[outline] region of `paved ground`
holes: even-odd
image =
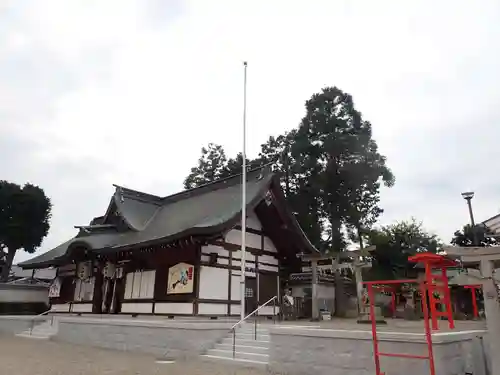
[[[169,375],[265,375],[265,371],[250,369],[237,368],[230,365],[224,365],[217,363],[197,362],[166,364],[157,364],[154,357],[144,355],[99,349],[49,341],[41,341],[29,339],[24,339],[0,334],[0,374],[33,375],[154,375],[158,374]]]

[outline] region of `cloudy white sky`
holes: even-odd
[[[496,0],[385,1],[361,0],[290,1],[272,0],[13,0],[0,2],[0,179],[37,184],[44,188],[54,204],[51,230],[40,251],[45,251],[76,234],[73,226],[87,224],[91,218],[104,213],[115,183],[165,196],[181,189],[183,179],[198,159],[200,148],[210,141],[222,144],[230,155],[239,151],[241,142],[242,60],[249,61],[248,112],[248,149],[251,157],[268,137],[296,126],[304,114],[304,100],[326,85],[336,85],[353,95],[358,108],[373,125],[375,137],[397,179],[395,187],[383,192],[384,224],[414,216],[448,242],[454,230],[468,221],[467,208],[459,193],[470,189],[476,192],[473,204],[478,222],[500,212],[500,177],[492,163],[499,158],[500,114],[500,3]],[[30,257],[20,253],[17,261]]]

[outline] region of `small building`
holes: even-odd
[[[51,250],[19,265],[25,269],[57,267],[57,276],[50,290],[50,301],[55,311],[66,312],[228,316],[240,314],[241,212],[241,175],[235,175],[203,186],[165,197],[161,197],[117,186],[104,215],[94,218],[89,225],[76,227],[79,231],[75,237]],[[247,312],[281,293],[282,283],[290,273],[300,271],[301,263],[296,254],[313,253],[317,251],[304,234],[287,204],[277,176],[265,167],[247,172],[246,274],[245,299]],[[265,307],[260,315],[273,314],[273,307]]]

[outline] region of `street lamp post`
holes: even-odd
[[[476,228],[472,208],[471,201],[474,196],[474,192],[463,192],[461,195],[467,202],[470,218],[471,224],[471,228],[473,235],[473,243],[474,247],[479,245],[478,240]]]

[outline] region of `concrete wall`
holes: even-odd
[[[42,322],[50,318],[46,317],[22,316],[0,316],[0,333],[15,334],[20,333],[29,329],[32,325],[35,320],[35,325]]]
[[[273,328],[271,332],[271,341],[270,366],[273,371],[286,373],[291,375],[309,373],[331,375],[372,375],[375,370],[371,332],[359,331],[277,328]],[[477,352],[473,349],[474,339],[478,336],[484,336],[483,330],[470,333],[452,332],[433,335],[433,346],[436,371],[436,375],[463,375],[466,371],[481,375],[476,361],[485,360],[471,354]],[[379,348],[381,352],[427,355],[427,347],[424,334],[387,333],[379,335],[380,343]],[[428,360],[384,357],[381,360],[381,371],[390,374],[418,375],[429,374],[429,364]]]
[[[25,284],[6,284],[2,283],[0,286],[0,303],[44,303],[48,305],[49,302],[48,291],[49,288],[45,286]]]
[[[208,349],[217,341],[228,335],[232,323],[190,322],[185,322],[142,320],[131,319],[127,320],[116,319],[103,321],[99,319],[67,318],[60,317],[58,321],[58,332],[54,339],[59,341],[118,350],[128,350],[148,353],[163,358],[184,359],[201,354]]]

